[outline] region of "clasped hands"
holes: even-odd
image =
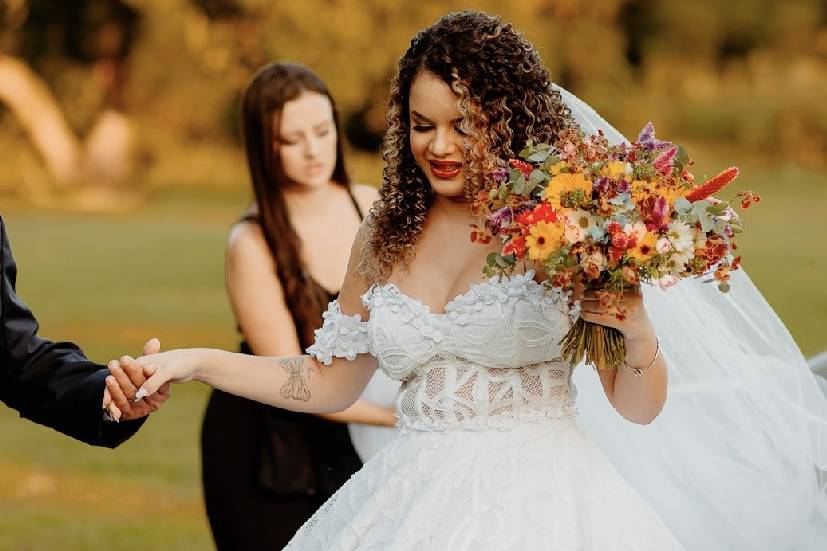
[[[111,360],[107,366],[110,372],[106,379],[102,408],[116,421],[127,421],[144,417],[160,408],[170,395],[170,383],[164,384],[154,393],[150,396],[135,398],[138,391],[148,379],[154,374],[155,370],[154,366],[143,366],[134,361],[127,355],[118,360]],[[142,352],[144,356],[156,354],[160,351],[160,341],[153,337],[145,344]]]

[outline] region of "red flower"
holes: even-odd
[[[480,229],[477,225],[473,224],[471,228],[470,238],[472,243],[487,244],[491,242],[492,236],[485,231]]]
[[[618,222],[614,221],[611,221],[607,226],[607,230],[610,235],[614,235],[615,233],[622,232],[622,227]]]
[[[611,260],[616,262],[620,261],[625,253],[625,248],[621,248],[612,246],[610,246],[608,251],[608,255]]]
[[[691,202],[707,198],[721,190],[734,180],[739,175],[739,169],[736,167],[730,167],[701,185],[693,189],[685,198]]]
[[[517,159],[509,159],[509,165],[514,168],[519,170],[523,175],[527,180],[533,170],[533,166],[527,162]]]
[[[627,234],[621,231],[611,233],[611,243],[613,247],[618,249],[625,250],[636,246],[637,242],[636,236]]]
[[[664,196],[649,196],[641,203],[641,212],[645,223],[650,231],[657,229],[665,229],[671,220],[670,217],[671,210],[668,202]]]
[[[557,222],[557,215],[552,206],[546,203],[541,203],[532,209],[520,213],[516,218],[517,223],[524,226],[531,226],[543,221],[551,223]]]
[[[518,236],[511,239],[503,248],[503,255],[507,255],[514,254],[516,258],[521,259],[525,258],[526,249],[526,245],[524,236]]]
[[[741,200],[740,207],[746,210],[750,208],[753,203],[758,204],[761,200],[760,196],[756,193],[751,191],[742,191],[735,195]]]

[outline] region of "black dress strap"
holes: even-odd
[[[348,194],[359,216],[360,220],[364,220],[364,214],[361,208],[352,191],[352,188],[349,184],[346,188]]]

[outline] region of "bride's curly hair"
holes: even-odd
[[[415,36],[399,63],[398,72],[391,84],[387,129],[383,146],[383,183],[379,191],[380,198],[375,204],[367,221],[368,231],[359,266],[360,272],[374,283],[387,280],[396,264],[406,266],[413,257],[414,246],[421,233],[433,193],[426,176],[417,165],[410,148],[409,92],[413,80],[420,72],[427,71],[439,77],[457,93],[459,110],[463,118],[460,128],[465,135],[463,140],[465,193],[469,200],[473,199],[498,163],[516,156],[529,139],[547,143],[574,123],[558,91],[554,90],[548,71],[544,68],[535,47],[509,24],[484,13],[466,11],[447,15]]]

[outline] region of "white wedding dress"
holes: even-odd
[[[352,358],[361,353],[372,353],[387,376],[403,382],[395,405],[402,434],[374,455],[297,533],[285,549],[306,551],[355,550],[396,551],[574,550],[633,551],[683,549],[653,510],[613,467],[575,420],[572,368],[559,358],[559,341],[571,324],[565,297],[544,291],[530,272],[507,279],[494,278],[474,286],[445,305],[445,313],[435,313],[391,284],[375,285],[361,298],[370,314],[368,322],[341,313],[335,300],[329,307],[310,353],[327,364],[333,356]]]

